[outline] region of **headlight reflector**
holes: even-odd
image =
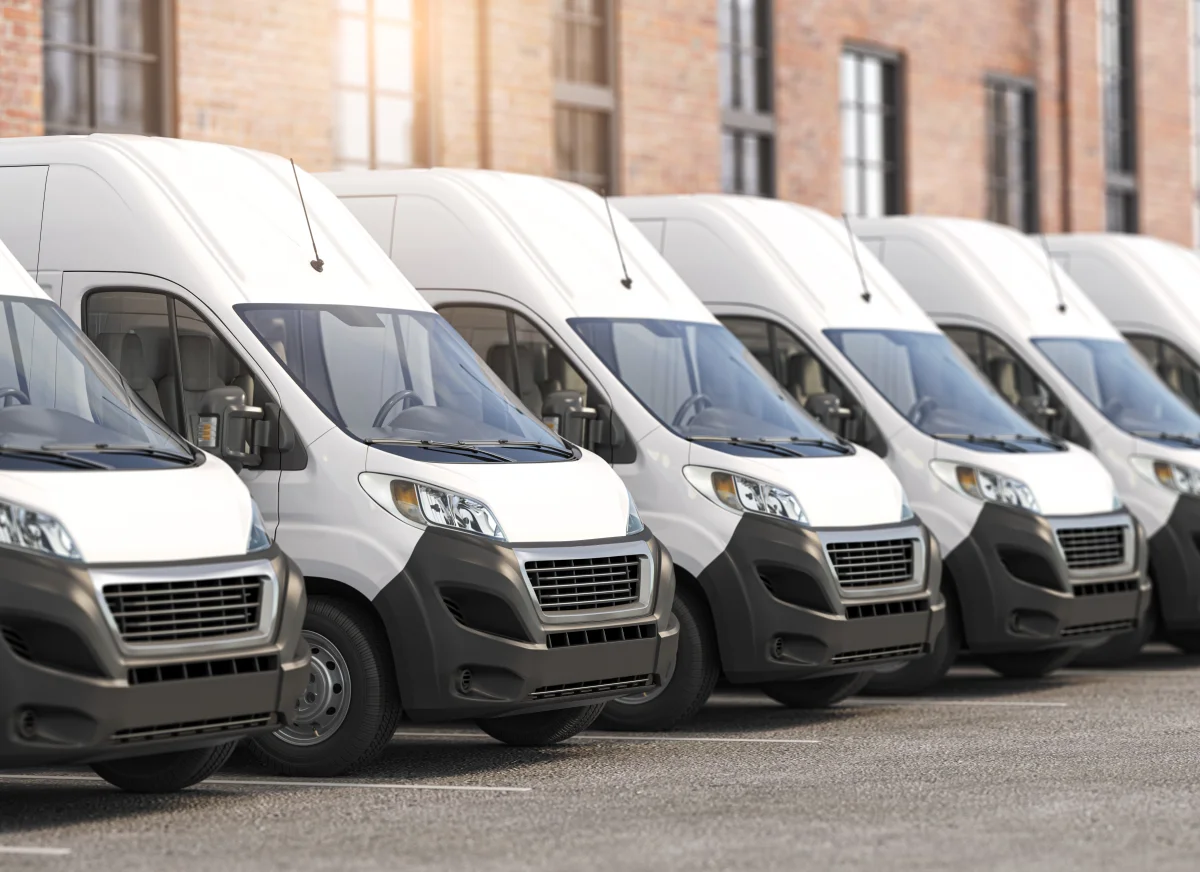
[[[781,487],[739,474],[702,467],[688,466],[683,469],[686,478],[702,494],[723,507],[739,513],[747,511],[779,517],[804,524],[809,522],[795,494]]]
[[[361,486],[377,504],[397,517],[419,526],[434,525],[476,534],[503,541],[508,540],[494,513],[480,500],[443,488],[379,473],[361,473],[359,479]]]
[[[1174,492],[1190,495],[1200,495],[1200,470],[1165,460],[1136,456],[1130,459],[1135,468],[1145,477]]]
[[[933,461],[930,466],[940,479],[965,494],[982,501],[1018,507],[1040,514],[1040,508],[1032,490],[1024,482],[996,472],[946,461]]]
[[[267,549],[271,544],[261,512],[256,502],[252,498],[252,521],[247,546],[247,554]]]
[[[10,502],[0,502],[0,545],[18,548],[72,561],[83,561],[82,556],[65,527],[56,517]]]
[[[632,535],[641,532],[644,528],[644,524],[640,518],[634,499],[627,488],[628,502],[628,507],[627,528],[626,535]]]

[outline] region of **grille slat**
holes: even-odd
[[[1126,526],[1121,526],[1058,529],[1056,536],[1070,570],[1083,570],[1123,565],[1126,561]]]
[[[852,663],[919,655],[924,652],[924,646],[920,644],[914,644],[868,649],[846,652],[836,655],[831,659],[834,664]]]
[[[657,623],[649,623],[597,628],[582,630],[560,631],[547,634],[547,648],[555,648],[649,639],[654,638],[657,634]]]
[[[847,619],[852,620],[865,618],[924,612],[929,611],[930,605],[928,598],[897,600],[887,602],[849,605],[846,607],[847,613]]]
[[[849,589],[873,588],[905,583],[912,580],[915,572],[915,539],[859,542],[832,542],[825,546],[840,586]]]
[[[621,555],[615,557],[527,561],[525,571],[541,609],[545,612],[574,611],[604,609],[637,602],[640,594],[640,574],[641,562],[637,556]]]
[[[540,699],[552,698],[638,688],[650,686],[653,680],[650,675],[631,676],[541,687],[531,693],[531,698]]]
[[[1067,637],[1090,635],[1102,633],[1113,633],[1129,631],[1135,628],[1135,620],[1119,620],[1114,621],[1068,626],[1062,630],[1061,635]]]
[[[106,604],[123,641],[130,644],[220,638],[254,632],[261,620],[264,582],[262,578],[244,576],[197,581],[131,582],[107,585],[102,589]]]
[[[1073,584],[1073,593],[1077,597],[1104,595],[1137,591],[1140,582],[1136,578],[1114,581]]]
[[[262,713],[188,722],[124,729],[113,734],[110,741],[119,744],[125,744],[183,737],[193,735],[224,732],[269,726],[275,722],[275,715],[268,713]]]

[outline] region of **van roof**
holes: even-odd
[[[34,281],[30,274],[0,240],[0,296],[37,298],[42,299],[49,299],[43,291]]]
[[[789,202],[748,196],[706,195],[627,197],[615,201],[628,216],[643,223],[666,219],[663,238],[664,251],[705,303],[746,303],[779,312],[799,307],[807,324],[816,329],[890,328],[934,333],[938,328],[862,243],[856,241],[854,249],[844,224],[816,209]],[[870,303],[863,299],[863,277],[871,294]],[[854,255],[862,265],[862,277]]]
[[[346,208],[307,172],[297,174],[324,269],[318,273],[311,265],[313,249],[291,164],[279,156],[231,146],[154,137],[93,134],[0,140],[0,191],[7,172],[31,166],[49,167],[43,194],[20,220],[29,224],[44,215],[37,267],[41,270],[87,270],[154,274],[185,285],[196,281],[210,293],[227,295],[226,302],[342,303],[428,310],[425,303]]]
[[[437,168],[425,170],[355,171],[326,174],[319,177],[337,194],[345,198],[395,196],[395,233],[391,256],[418,288],[492,291],[522,300],[545,317],[659,318],[713,323],[712,316],[648,241],[614,208],[611,225],[604,199],[581,185],[536,176],[492,171]],[[622,284],[622,258],[634,283],[627,289]]]
[[[903,280],[908,291],[936,321],[958,316],[981,324],[1002,325],[1014,335],[1027,338],[1069,336],[1115,339],[1120,335],[1070,277],[1054,263],[1039,243],[1012,228],[981,220],[919,216],[898,216],[886,218],[854,219],[855,231],[863,238],[885,247],[883,260]],[[904,240],[914,245],[906,253],[920,258],[908,264],[924,281],[905,280],[905,271],[894,264],[886,249],[889,240]],[[1058,309],[1060,292],[1066,310]]]

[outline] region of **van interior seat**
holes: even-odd
[[[808,397],[827,392],[819,362],[810,354],[801,352],[791,355],[787,362],[787,384],[795,399],[803,406]]]
[[[179,351],[182,373],[184,422],[171,421],[181,432],[190,432],[191,421],[199,414],[201,403],[206,392],[213,388],[225,386],[226,382],[221,378],[213,342],[209,336],[198,334],[180,334],[179,339]],[[173,364],[158,384],[159,392],[163,407],[168,413],[168,419],[175,416],[178,406]]]
[[[988,361],[987,368],[987,374],[992,383],[1005,399],[1014,405],[1018,404],[1021,398],[1017,380],[1016,366],[1012,359],[1005,357],[995,357]]]
[[[158,390],[146,362],[141,338],[134,332],[125,333],[102,333],[97,338],[97,345],[103,354],[111,361],[138,396],[142,398],[153,411],[161,417],[164,413]]]
[[[516,383],[520,386],[519,396],[523,404],[539,418],[543,412],[543,387],[546,383],[547,366],[544,347],[536,347],[526,344],[517,344],[516,349],[518,378],[514,380],[512,372],[512,357],[508,343],[491,346],[487,351],[485,363],[509,385]]]

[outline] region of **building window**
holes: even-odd
[[[414,0],[338,0],[335,41],[334,136],[335,165],[339,168],[402,168],[424,163],[422,124],[424,105],[420,95],[420,66],[418,59],[421,32]]]
[[[1133,0],[1100,0],[1101,69],[1106,177],[1106,226],[1110,232],[1137,232],[1139,221],[1137,186],[1134,57],[1133,24]]]
[[[44,125],[46,134],[88,133],[96,131],[166,135],[174,131],[169,102],[173,90],[168,84],[169,15],[172,4],[163,0],[46,0],[43,8],[44,64]]]
[[[771,5],[769,0],[718,0],[720,92],[722,112],[722,136],[721,169],[722,187],[725,192],[772,196],[775,190],[773,91],[771,46]]]
[[[998,79],[987,82],[988,220],[1006,224],[1025,232],[1036,232],[1039,228],[1036,143],[1036,97],[1033,87],[1024,83]]]
[[[616,105],[614,85],[613,5],[611,0],[555,0],[554,35],[556,169],[560,178],[579,183],[598,191],[613,192],[615,175],[614,118]]]
[[[840,76],[840,102],[844,212],[858,216],[876,216],[903,212],[903,172],[901,148],[900,64],[898,57],[867,49],[847,48],[842,52]]]

